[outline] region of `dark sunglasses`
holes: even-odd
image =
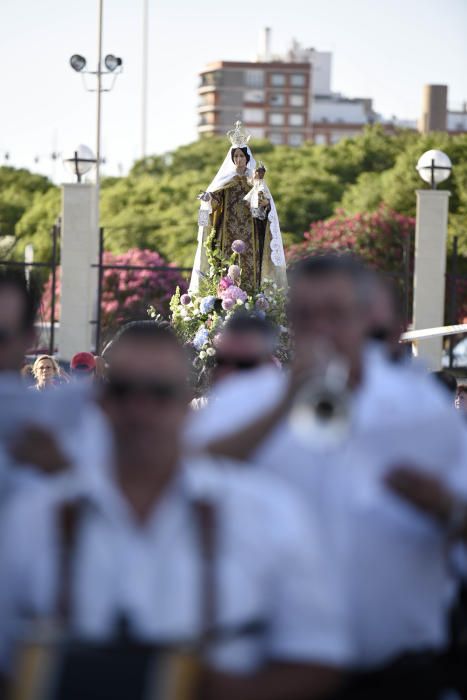
[[[228,357],[218,355],[216,359],[216,363],[218,367],[222,367],[235,369],[240,371],[244,371],[254,369],[262,364],[261,360],[257,359],[247,359]]]
[[[178,400],[183,400],[187,394],[185,384],[170,382],[150,380],[146,381],[138,381],[110,378],[108,382],[104,385],[105,394],[112,399],[123,401],[136,396],[143,396],[157,401]]]

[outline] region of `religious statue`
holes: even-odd
[[[264,180],[266,169],[261,162],[257,167],[248,143],[250,135],[239,120],[228,134],[232,145],[220,169],[206,191],[199,195],[200,200],[198,244],[189,290],[195,292],[199,290],[200,280],[210,272],[205,248],[208,238],[228,258],[231,254],[231,246],[234,241],[243,241],[245,249],[241,256],[242,288],[251,295],[260,292],[264,280],[270,280],[286,290],[286,266],[279,222],[274,200]],[[214,227],[215,237],[209,236]]]

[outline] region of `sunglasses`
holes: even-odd
[[[245,371],[250,370],[256,368],[262,364],[261,360],[257,359],[246,359],[229,357],[218,355],[216,359],[216,363],[218,367],[223,367],[235,369],[241,371]]]
[[[130,398],[137,397],[144,397],[152,399],[156,401],[163,401],[174,400],[181,401],[185,399],[187,394],[186,390],[187,388],[184,383],[179,383],[166,381],[148,380],[143,380],[139,381],[114,378],[110,378],[105,385],[105,392],[108,397],[120,401],[124,401]]]

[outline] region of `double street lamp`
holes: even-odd
[[[100,177],[101,151],[101,98],[102,92],[108,92],[113,89],[117,75],[121,73],[123,69],[123,59],[112,54],[105,55],[104,62],[105,70],[102,66],[103,5],[103,0],[99,0],[98,31],[98,61],[96,70],[86,70],[87,62],[85,57],[79,54],[72,55],[70,59],[70,64],[72,69],[83,76],[90,75],[97,77],[97,88],[90,88],[84,83],[86,91],[97,93],[96,156],[96,188],[98,197]],[[113,79],[111,83],[108,87],[102,87],[102,75],[112,75]]]

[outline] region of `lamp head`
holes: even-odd
[[[70,155],[70,156],[63,161],[69,169],[77,178],[78,182],[81,182],[81,177],[94,167],[96,163],[96,158],[92,150],[85,145],[80,144]]]
[[[451,175],[452,165],[450,159],[443,151],[432,149],[423,154],[418,161],[416,168],[421,178],[435,189],[437,185],[447,179]]]
[[[79,72],[83,71],[86,65],[86,59],[82,56],[78,54],[75,54],[71,56],[70,60],[70,64],[73,69],[77,72]]]
[[[122,59],[119,57],[117,57],[112,54],[109,54],[105,56],[104,63],[108,71],[113,72],[118,68],[122,66]]]

